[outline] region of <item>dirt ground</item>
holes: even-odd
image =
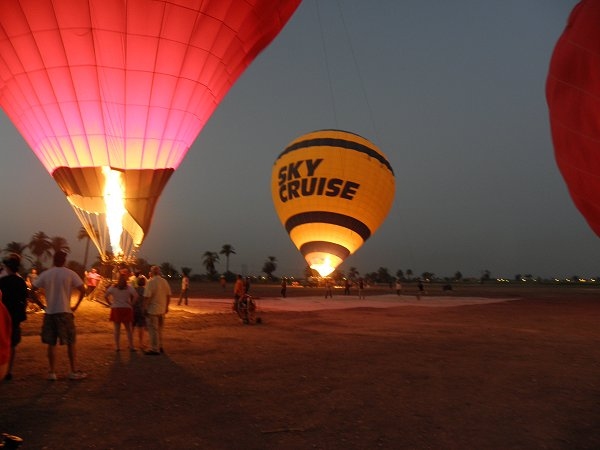
[[[39,337],[42,314],[31,314],[23,326],[25,337],[18,348],[13,381],[0,383],[0,431],[22,436],[24,449],[466,449],[600,449],[600,290],[549,290],[454,293],[449,297],[371,296],[364,302],[337,296],[327,305],[321,297],[303,297],[296,290],[292,299],[259,298],[261,325],[243,325],[234,317],[226,300],[195,299],[188,308],[173,307],[166,319],[164,356],[114,351],[107,308],[86,300],[77,312],[79,364],[90,376],[82,381],[68,381],[66,349],[58,348],[59,381],[46,381],[46,353]],[[480,297],[497,298],[492,303]]]

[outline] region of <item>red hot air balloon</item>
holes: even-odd
[[[600,56],[600,2],[596,0],[584,0],[577,4],[571,13],[566,28],[556,44],[551,60],[546,87],[546,94],[556,161],[575,204],[595,233],[600,236]]]
[[[112,254],[118,259],[128,259],[141,244],[149,229],[157,200],[170,177],[219,103],[242,72],[279,32],[298,6],[300,0],[1,0],[0,5],[0,105],[64,193],[105,260]]]

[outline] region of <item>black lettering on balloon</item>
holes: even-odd
[[[317,178],[311,177],[313,178],[303,178],[301,181],[301,195],[304,196],[309,196],[313,195],[316,189],[317,182]]]
[[[295,181],[290,181],[287,186],[288,190],[288,199],[299,198],[300,194],[298,192],[300,185],[300,181],[298,180],[293,180]]]
[[[279,192],[279,197],[281,202],[283,203],[287,202],[288,199],[285,194],[286,192],[286,185],[284,184],[282,185],[280,185]]]
[[[328,181],[327,186],[327,190],[325,193],[326,196],[331,197],[335,197],[339,195],[340,191],[340,187],[343,182],[343,180],[337,178],[333,178]]]
[[[319,178],[318,188],[317,191],[317,195],[323,195],[323,193],[326,183],[327,179],[325,178]]]
[[[308,170],[307,176],[310,177],[314,176],[314,174],[319,165],[323,162],[323,158],[318,158],[320,159],[312,160],[306,160],[307,172]]]
[[[358,189],[360,186],[360,184],[351,181],[347,181],[344,185],[342,191],[339,198],[343,198],[348,200],[352,200],[356,194]]]

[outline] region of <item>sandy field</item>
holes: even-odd
[[[24,337],[18,349],[13,380],[0,383],[0,431],[22,436],[24,449],[525,449],[600,449],[600,290],[556,289],[533,290],[472,290],[468,292],[430,293],[419,300],[409,292],[402,296],[371,292],[366,300],[335,295],[333,300],[296,290],[290,299],[262,295],[257,301],[262,324],[244,325],[232,313],[228,298],[193,298],[188,306],[173,306],[166,319],[164,355],[152,356],[124,351],[115,353],[107,307],[86,300],[77,312],[79,364],[90,376],[82,381],[68,381],[66,348],[58,348],[59,381],[46,381],[46,350],[38,336],[43,314],[31,314],[23,325]]]

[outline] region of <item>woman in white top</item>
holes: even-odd
[[[133,304],[138,300],[138,295],[134,288],[127,283],[128,280],[126,275],[120,275],[117,284],[108,288],[105,293],[105,298],[109,303],[111,308],[110,321],[114,322],[114,335],[116,351],[120,351],[120,332],[121,324],[123,324],[127,334],[130,352],[134,352],[132,329],[133,317]]]

